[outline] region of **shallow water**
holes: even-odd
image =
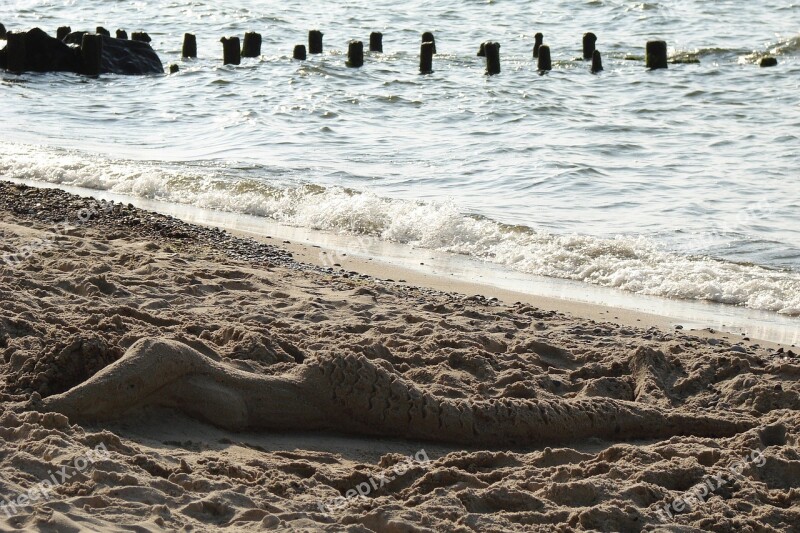
[[[591,283],[644,294],[720,302],[800,315],[800,238],[798,181],[800,108],[800,3],[724,1],[627,2],[599,1],[580,2],[421,2],[393,3],[253,2],[170,2],[30,1],[13,3],[0,16],[8,29],[38,26],[54,34],[56,27],[147,30],[164,63],[179,62],[182,72],[170,76],[88,79],[64,74],[1,75],[5,125],[0,135],[0,173],[257,215],[298,226],[358,234],[480,258],[524,272]],[[254,30],[264,34],[263,56],[236,67],[222,67],[220,37]],[[696,57],[700,64],[672,64],[667,71],[647,72],[640,59],[646,39],[667,39],[673,57]],[[356,70],[344,66],[347,41],[383,31],[385,54],[368,56],[364,67]],[[289,59],[294,44],[304,42],[310,27],[325,32],[326,53],[300,63]],[[419,34],[427,29],[436,33],[438,53],[431,76],[417,75]],[[581,34],[596,32],[606,71],[593,76],[579,56]],[[501,42],[502,75],[486,78],[482,59],[474,56],[480,42],[491,39]],[[555,70],[539,76],[531,59],[532,35],[540,30],[553,51]],[[180,61],[180,45],[184,31],[198,34],[199,60]],[[767,52],[777,55],[779,67],[761,70],[756,61]]]

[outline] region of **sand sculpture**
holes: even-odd
[[[72,422],[91,422],[116,418],[136,407],[151,405],[175,408],[188,415],[229,430],[335,430],[354,434],[387,436],[490,446],[556,444],[595,437],[612,440],[667,437],[684,434],[713,437],[730,436],[757,425],[749,418],[734,420],[712,415],[672,412],[627,401],[606,398],[535,400],[508,399],[480,401],[452,400],[431,395],[360,355],[326,359],[310,358],[291,372],[277,377],[244,372],[176,341],[148,338],[137,341],[122,358],[67,392],[34,401],[37,410],[58,412],[68,416]]]

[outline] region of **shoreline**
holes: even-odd
[[[506,303],[521,302],[563,312],[579,318],[612,322],[631,327],[653,327],[664,331],[679,330],[704,338],[718,337],[734,343],[744,340],[775,348],[795,348],[800,340],[800,318],[701,300],[678,300],[629,293],[576,281],[531,276],[477,260],[430,250],[386,243],[374,238],[359,238],[291,227],[250,215],[223,212],[71,186],[12,179],[8,182],[39,188],[53,188],[73,194],[133,205],[145,210],[160,213],[203,227],[227,231],[232,235],[283,248],[304,263],[325,269],[338,264],[333,270],[355,271],[379,279],[404,280],[405,284],[468,295],[479,294]],[[418,255],[428,261],[418,266],[413,256]]]
[[[446,285],[447,291],[421,286],[415,278],[387,282],[382,265],[341,262],[343,270],[301,263],[319,256],[320,249],[294,245],[288,249],[124,205],[0,181],[0,256],[28,248],[31,257],[0,271],[0,509],[0,528],[35,530],[122,530],[133,522],[147,530],[240,531],[263,529],[338,531],[354,526],[366,531],[551,531],[555,524],[570,530],[658,531],[665,528],[784,529],[795,522],[800,496],[794,488],[800,415],[800,359],[792,348],[675,330],[615,323],[615,314],[598,320],[523,302],[506,302],[476,295],[473,286]],[[725,473],[724,481],[701,493],[700,485]],[[65,474],[41,490],[48,473],[63,470]],[[107,453],[82,461],[98,448]]]

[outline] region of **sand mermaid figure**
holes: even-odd
[[[592,437],[610,440],[663,438],[683,434],[714,437],[729,436],[756,426],[753,420],[740,416],[735,420],[715,415],[684,414],[628,401],[605,398],[530,400],[526,399],[456,400],[434,396],[361,356],[351,355],[326,359],[310,358],[285,375],[270,376],[241,371],[177,341],[148,337],[133,344],[122,358],[68,391],[36,401],[35,409],[63,413],[74,423],[98,422],[122,417],[130,410],[148,405],[174,408],[189,416],[231,431],[269,430],[336,431],[359,435],[394,437],[483,446],[540,446],[579,441]]]

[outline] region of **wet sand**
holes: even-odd
[[[3,354],[0,429],[0,530],[151,530],[436,531],[669,530],[754,531],[791,529],[800,517],[800,459],[797,455],[800,362],[794,348],[671,329],[649,316],[622,316],[612,309],[556,309],[555,301],[509,301],[513,294],[479,296],[480,287],[461,284],[446,292],[375,265],[325,269],[302,261],[319,253],[300,246],[286,249],[122,205],[0,182],[1,272],[0,348]]]

